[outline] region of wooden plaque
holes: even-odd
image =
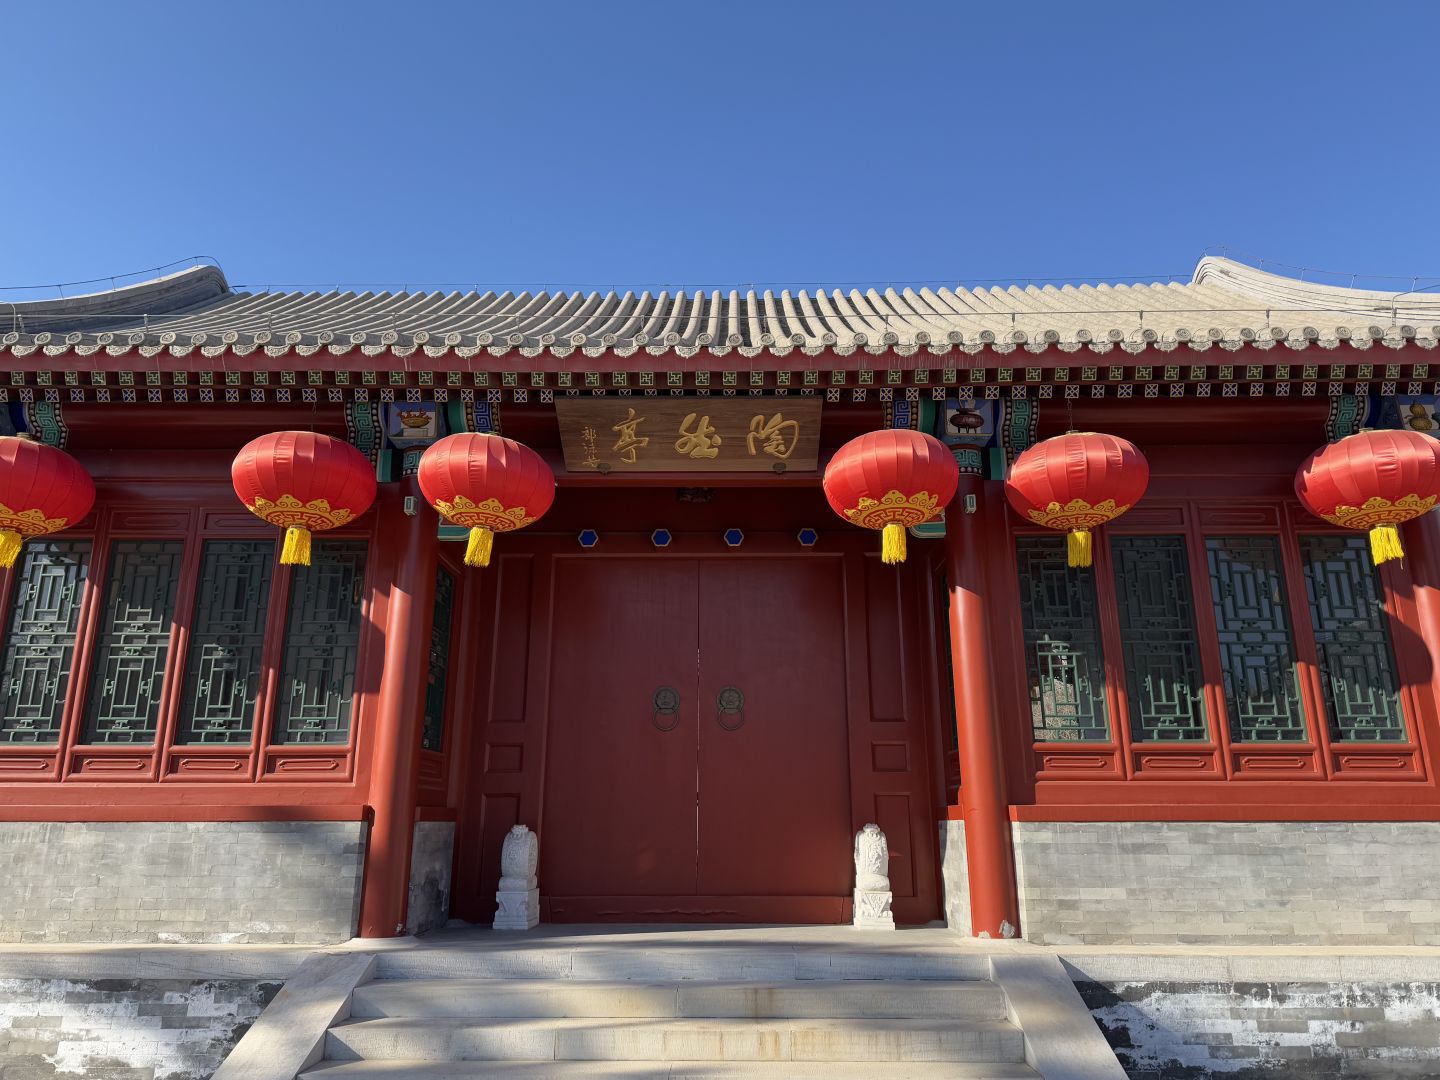
[[[683,472],[814,471],[817,467],[821,402],[817,397],[672,398],[607,396],[582,398],[557,398],[555,404],[567,469],[574,472]]]

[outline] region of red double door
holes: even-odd
[[[838,557],[734,557],[556,559],[552,595],[549,706],[540,872],[546,917],[553,921],[843,921],[849,917],[853,829],[885,812],[886,800],[875,788],[869,762],[852,762],[852,748],[870,757],[869,716],[856,717],[855,671],[847,671],[847,561]],[[909,781],[887,827],[916,912],[933,904],[933,888],[913,885],[932,868],[914,866],[916,856],[934,849],[920,837],[935,827],[921,807],[926,801]]]

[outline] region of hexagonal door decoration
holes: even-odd
[[[818,532],[815,528],[801,528],[797,535],[797,539],[801,546],[809,548],[814,546],[818,540]]]
[[[663,528],[654,530],[651,535],[652,544],[657,548],[667,548],[672,542],[673,537],[669,530]]]
[[[578,537],[578,541],[581,547],[587,549],[592,549],[598,544],[599,538],[598,531],[588,528],[581,531]]]
[[[731,548],[738,548],[744,543],[744,535],[742,530],[737,528],[732,528],[726,530],[723,534],[723,538],[726,545]]]

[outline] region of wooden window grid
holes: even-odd
[[[358,714],[349,720],[343,739],[317,746],[285,745],[272,729],[283,692],[280,682],[291,581],[304,569],[278,566],[279,534],[263,522],[199,507],[129,509],[102,504],[89,529],[29,543],[0,596],[0,661],[6,673],[5,700],[26,703],[14,720],[0,726],[0,782],[23,780],[232,782],[347,781],[354,777]],[[263,550],[268,572],[254,576],[251,583],[266,594],[258,605],[238,605],[222,596],[200,604],[201,595],[217,586],[217,558]],[[201,679],[226,679],[216,660],[233,630],[233,642],[259,663],[245,686],[205,700],[202,710],[225,721],[211,725],[194,711]],[[369,549],[370,529],[364,525],[316,537],[317,552],[337,543]],[[172,571],[171,580],[142,597],[124,564]],[[55,551],[70,552],[73,572],[27,582],[38,563],[55,564]],[[372,569],[367,566],[363,587],[356,590],[356,622],[367,626]],[[354,667],[367,664],[362,642]]]
[[[1032,748],[1030,775],[1036,780],[1239,780],[1425,780],[1427,773],[1416,726],[1425,707],[1418,695],[1428,693],[1427,659],[1393,647],[1402,635],[1418,641],[1408,576],[1401,562],[1375,569],[1365,557],[1366,572],[1376,576],[1370,616],[1378,603],[1381,621],[1352,612],[1358,634],[1366,641],[1364,702],[1344,702],[1352,715],[1337,718],[1336,649],[1308,590],[1307,552],[1323,550],[1333,556],[1333,544],[1317,546],[1317,538],[1354,538],[1354,534],[1322,524],[1294,504],[1275,499],[1176,499],[1150,500],[1096,535],[1094,576],[1104,672],[1104,707],[1111,719],[1110,739],[1073,744],[1028,738],[1031,719],[1025,703],[1030,700],[1022,610],[1015,609],[1011,697]],[[1293,686],[1297,724],[1293,739],[1245,737],[1246,725],[1232,720],[1211,575],[1212,542],[1228,539],[1274,546],[1283,583],[1281,622],[1290,639],[1287,675]],[[1116,584],[1126,577],[1127,538],[1161,538],[1182,546],[1189,591],[1187,607],[1198,649],[1198,726],[1171,741],[1145,737],[1155,724],[1145,712],[1144,694],[1134,685],[1133,642]],[[1006,524],[1011,537],[1004,574],[1014,591],[1021,571],[1015,541],[1054,533],[1011,520]],[[1371,701],[1381,711],[1367,721],[1352,714]],[[1183,618],[1172,628],[1183,641]]]

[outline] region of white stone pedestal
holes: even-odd
[[[856,884],[853,896],[853,925],[858,928],[895,930],[892,908],[893,897],[888,878],[888,842],[878,825],[872,823],[864,826],[856,835],[854,849]]]
[[[536,873],[538,866],[538,837],[525,825],[515,825],[508,833],[503,843],[501,857],[501,876],[496,896],[498,909],[492,927],[497,930],[530,930],[539,923],[539,893]]]

